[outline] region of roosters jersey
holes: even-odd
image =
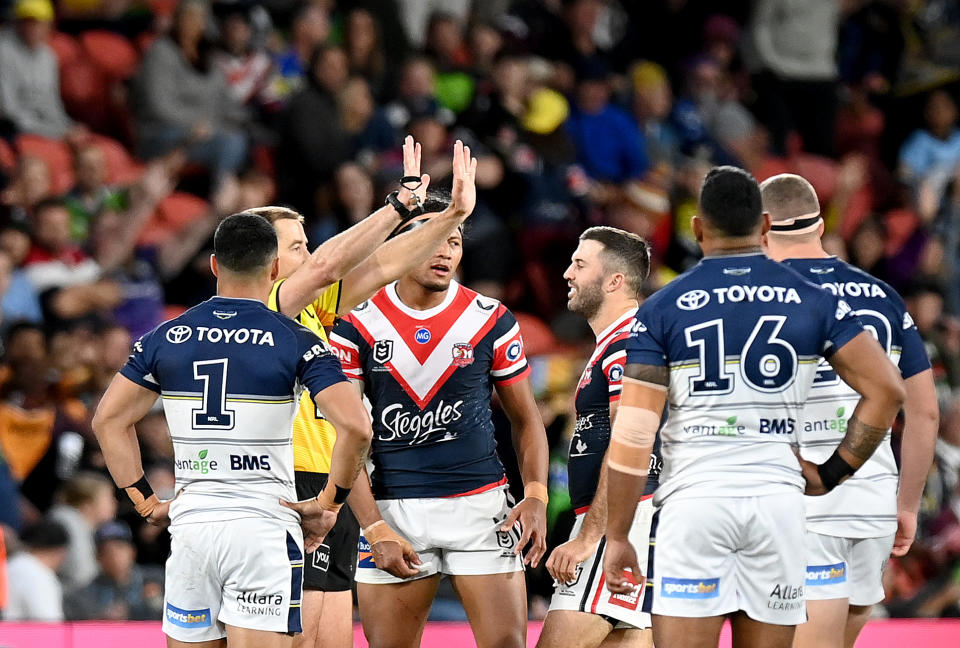
[[[490,405],[492,384],[508,385],[527,377],[529,370],[517,321],[503,305],[452,281],[442,304],[422,312],[405,306],[397,295],[395,283],[387,286],[342,319],[335,327],[331,339],[348,378],[363,380],[364,392],[372,405],[373,437],[371,452],[375,469],[370,478],[376,499],[447,497],[477,492],[506,483],[504,470],[497,456]]]
[[[931,368],[924,344],[901,298],[891,287],[866,273],[835,258],[820,259],[793,259],[784,262],[827,291],[844,299],[868,330],[877,338],[905,379]],[[897,526],[897,504],[898,470],[887,432],[888,436],[871,457],[852,477],[823,497],[806,497],[807,528],[818,533],[843,537],[879,537],[895,533]],[[848,420],[859,400],[859,395],[838,377],[825,360],[820,366],[797,430],[802,457],[817,463],[825,461],[843,438]]]
[[[292,437],[292,424],[303,388],[314,394],[346,379],[331,348],[307,329],[255,300],[214,297],[139,338],[121,374],[139,385],[160,394],[174,447],[176,485],[179,495],[170,506],[172,524],[263,517],[299,522],[297,514],[281,506],[278,499],[295,500]]]
[[[596,492],[604,457],[609,443],[611,431],[610,406],[620,400],[624,367],[626,360],[626,344],[637,309],[630,309],[597,336],[597,345],[582,374],[577,389],[575,403],[577,419],[568,454],[568,476],[571,505],[577,514],[585,512],[591,504]],[[657,488],[662,462],[659,457],[660,444],[658,437],[651,455],[650,468],[644,495],[652,494]]]
[[[305,390],[300,399],[299,410],[294,422],[293,432],[294,464],[296,471],[320,473],[329,473],[332,449],[336,439],[336,432],[333,426],[324,418],[317,408],[309,392]],[[327,288],[318,299],[311,303],[296,316],[295,320],[325,341],[327,340],[325,328],[333,325],[339,306],[341,283],[339,282]],[[279,312],[279,294],[285,279],[276,281],[271,291],[267,304],[271,310]]]
[[[661,431],[663,470],[654,501],[658,504],[671,497],[750,496],[803,489],[804,480],[792,450],[803,409],[822,357],[828,357],[864,330],[849,306],[835,296],[804,280],[798,273],[759,254],[708,257],[647,300],[638,311],[627,345],[627,363],[669,367],[668,417]]]

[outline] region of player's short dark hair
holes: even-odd
[[[607,226],[597,226],[586,229],[580,236],[580,240],[591,240],[599,242],[603,247],[603,260],[607,268],[624,273],[630,292],[638,295],[642,284],[649,274],[650,264],[650,255],[649,246],[645,240],[637,234],[620,229]]]
[[[763,209],[770,214],[772,222],[793,219],[819,213],[820,205],[816,192],[808,180],[798,175],[785,173],[773,176],[763,181],[760,185]]]
[[[273,225],[263,216],[246,213],[238,213],[228,217],[219,224],[214,236],[214,252],[218,264],[226,270],[240,274],[252,274],[265,268],[278,254],[278,239]]]
[[[719,166],[710,170],[703,181],[699,200],[700,215],[727,236],[746,236],[755,231],[760,224],[763,213],[761,194],[757,182],[749,172],[733,166]]]
[[[36,549],[53,549],[66,547],[69,542],[68,533],[62,524],[50,519],[44,519],[25,527],[19,536],[26,547]]]

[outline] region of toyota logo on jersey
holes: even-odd
[[[191,327],[183,325],[179,325],[171,328],[166,332],[166,338],[170,343],[178,344],[188,341],[192,336],[192,331]]]
[[[691,311],[699,309],[706,305],[710,300],[709,293],[701,289],[695,289],[686,292],[679,296],[676,301],[677,307],[683,310]]]
[[[452,348],[453,364],[458,367],[465,367],[470,365],[474,362],[473,347],[470,343],[455,343]]]

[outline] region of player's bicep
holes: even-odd
[[[607,458],[608,466],[620,472],[635,475],[646,475],[649,468],[650,452],[654,446],[663,410],[666,403],[667,379],[661,372],[666,372],[666,368],[647,365],[627,365],[627,374],[624,379],[622,396],[613,426]],[[631,376],[641,376],[643,380],[638,379]]]
[[[95,428],[99,428],[104,422],[116,427],[125,429],[141,420],[152,408],[158,397],[158,393],[131,380],[122,374],[116,374],[99,402],[95,415]]]
[[[830,364],[843,381],[860,394],[867,397],[880,397],[893,386],[899,385],[901,381],[897,367],[892,363],[884,350],[873,336],[865,330],[861,332],[835,351],[829,358]]]
[[[341,433],[368,426],[368,416],[360,396],[353,384],[345,380],[331,385],[317,392],[311,392],[316,406],[326,419]]]
[[[515,429],[525,427],[525,423],[536,422],[540,417],[529,378],[524,378],[513,382],[495,382],[495,388],[504,410]]]

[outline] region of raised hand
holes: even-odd
[[[471,156],[469,147],[464,145],[461,140],[456,140],[453,157],[453,183],[451,193],[451,201],[449,209],[455,210],[465,218],[471,214],[476,204],[476,187],[475,183],[477,164],[477,160]]]
[[[408,189],[402,185],[398,191],[398,199],[409,208],[417,206],[417,197],[421,205],[425,201],[430,179],[429,173],[421,175],[420,171],[421,165],[421,145],[415,142],[412,136],[407,135],[404,141],[402,149],[403,155],[403,177],[420,177],[420,185],[413,190]]]

